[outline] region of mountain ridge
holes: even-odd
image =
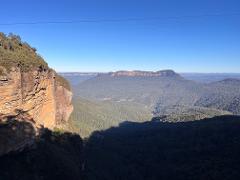
[[[152,71],[146,71],[136,70],[132,71],[120,70],[122,71],[110,72],[107,74],[113,77],[119,77],[123,76],[130,77],[171,77],[180,76],[180,75],[176,73],[172,70],[168,70],[154,71],[156,72]]]

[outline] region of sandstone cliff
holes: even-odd
[[[45,61],[36,53],[36,49],[21,41],[20,36],[12,35],[7,36],[0,32],[0,118],[3,119],[10,116],[17,116],[24,113],[31,117],[34,122],[38,125],[42,125],[48,128],[53,128],[60,123],[67,121],[73,109],[71,102],[72,94],[68,82],[57,74],[54,70],[50,69]]]
[[[15,116],[19,115],[19,113],[27,114],[31,116],[33,121],[38,125],[43,125],[44,127],[53,128],[58,124],[67,121],[73,109],[71,103],[72,93],[67,89],[59,84],[56,80],[56,75],[54,71],[50,70],[46,70],[44,71],[39,69],[37,70],[27,72],[23,72],[18,68],[12,68],[10,72],[6,75],[0,77],[0,109],[1,119],[4,119],[4,117]]]
[[[71,102],[72,94],[70,87],[67,81],[56,73],[55,71],[48,67],[47,63],[36,53],[36,49],[31,47],[27,43],[23,43],[19,37],[14,35],[6,36],[0,32],[0,139],[0,155],[8,152],[22,149],[26,145],[32,144],[32,139],[39,135],[39,130],[43,127],[51,129],[60,126],[67,121],[73,109]],[[28,133],[29,129],[21,126],[17,127],[10,122],[16,121],[15,120],[27,123],[31,125],[34,131],[30,136]],[[8,137],[5,132],[10,132]]]

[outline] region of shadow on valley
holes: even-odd
[[[83,151],[83,140],[77,135],[69,133],[64,133],[57,131],[53,132],[45,128],[41,128],[37,131],[32,122],[28,121],[15,120],[14,117],[10,117],[0,124],[0,145],[1,143],[0,152],[2,154],[8,154],[6,155],[2,155],[0,159],[0,180],[42,180],[53,179],[64,180],[69,179],[73,180],[78,179],[82,179]]]
[[[167,180],[170,179],[192,180],[197,179],[240,179],[240,158],[239,154],[240,150],[240,117],[235,116],[224,116],[198,121],[182,123],[165,123],[154,121],[142,123],[124,122],[118,127],[99,132],[95,132],[88,140],[85,151],[86,165],[86,176],[90,179],[118,180],[129,179],[143,180],[150,179],[154,180],[163,179]]]
[[[155,120],[149,122],[141,123],[125,122],[116,127],[101,131],[95,132],[85,141],[84,146],[82,139],[77,135],[69,133],[53,132],[47,129],[41,128],[41,135],[37,135],[30,123],[24,122],[14,121],[21,132],[29,134],[35,138],[35,143],[30,145],[29,148],[17,153],[12,152],[5,155],[0,158],[0,180],[17,179],[41,180],[50,179],[71,179],[106,180],[122,180],[129,179],[144,180],[149,179],[153,180],[164,179],[198,180],[207,179],[240,179],[240,158],[239,154],[240,150],[240,117],[236,116],[222,116],[199,121],[180,123],[165,123]],[[10,127],[9,123],[0,124],[0,132],[9,133],[5,135],[19,136],[20,132],[17,134],[8,134],[16,132],[11,125],[11,130],[6,131],[5,127]],[[27,127],[27,132],[24,127]]]

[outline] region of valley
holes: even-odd
[[[122,121],[141,122],[147,121],[154,117],[160,121],[175,122],[183,122],[208,118],[224,115],[240,115],[239,107],[240,81],[235,75],[227,74],[219,75],[216,82],[210,74],[207,78],[207,74],[202,76],[209,80],[200,83],[198,79],[192,80],[187,79],[188,76],[176,73],[170,69],[156,72],[136,71],[123,71],[107,73],[89,73],[79,74],[73,73],[61,74],[71,82],[74,95],[73,99],[74,109],[73,113],[70,119],[70,125],[74,132],[78,132],[81,136],[86,137],[96,130],[103,130],[114,126],[118,126]],[[220,79],[227,77],[227,79]]]

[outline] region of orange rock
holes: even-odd
[[[30,116],[35,123],[51,129],[60,124],[67,121],[73,109],[71,102],[72,97],[72,93],[67,89],[56,82],[55,77],[56,75],[54,71],[50,70],[36,70],[28,72],[22,72],[17,68],[11,70],[8,74],[0,78],[0,114],[2,118],[10,116],[17,116],[21,113]]]

